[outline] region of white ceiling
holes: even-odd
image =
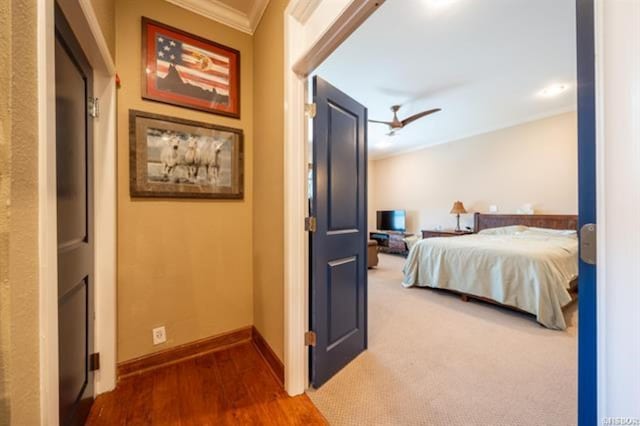
[[[241,31],[249,34],[253,34],[270,0],[166,0],[169,2]]]
[[[390,138],[386,136],[387,126],[369,123],[370,158],[377,158],[457,139],[576,109],[575,0],[388,0],[315,72],[369,108],[369,118],[388,121],[393,117],[388,107],[401,103],[400,120],[422,110],[440,107],[443,111],[414,122]],[[569,90],[554,98],[542,98],[538,93],[550,84],[569,84]]]

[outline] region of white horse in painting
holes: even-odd
[[[207,172],[207,177],[209,181],[215,184],[219,178],[220,164],[220,155],[223,144],[223,143],[212,143],[210,148],[205,159],[205,164]]]
[[[168,134],[162,137],[166,142],[167,146],[164,147],[161,153],[162,173],[163,179],[167,181],[171,179],[174,171],[179,163],[179,141],[177,136],[172,134]]]
[[[198,146],[198,139],[194,137],[189,137],[186,151],[184,155],[184,164],[187,170],[187,177],[190,182],[195,183],[197,180],[199,169],[202,162],[202,156],[200,150]]]

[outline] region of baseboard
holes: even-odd
[[[281,385],[284,386],[284,366],[281,360],[277,356],[264,338],[255,327],[252,327],[252,341],[255,347],[269,366],[272,372]]]
[[[248,326],[240,329],[181,345],[120,363],[116,366],[118,379],[148,371],[208,353],[227,348],[234,345],[251,341],[256,349],[261,355],[280,384],[284,386],[284,365],[264,338],[254,326]]]
[[[195,357],[207,353],[216,351],[241,343],[252,341],[255,329],[251,326],[250,326],[181,345],[120,363],[117,366],[117,373],[118,379],[140,373]]]

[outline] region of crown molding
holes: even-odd
[[[269,0],[254,0],[253,6],[248,16],[250,26],[252,29],[251,35],[256,30],[265,12],[269,2]]]
[[[240,11],[217,0],[166,0],[169,2],[185,9],[221,23],[235,29],[248,34],[253,35],[270,0],[255,0],[251,10],[248,14]]]
[[[321,0],[303,0],[305,1],[300,1],[294,4],[291,14],[296,20],[302,24],[305,24],[306,22],[320,4]]]

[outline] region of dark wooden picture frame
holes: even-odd
[[[243,130],[134,110],[129,110],[130,163],[130,193],[132,197],[235,199],[242,199],[244,195],[244,163]]]
[[[240,119],[240,51],[147,18],[142,16],[142,62],[141,79],[142,97],[146,99]]]

